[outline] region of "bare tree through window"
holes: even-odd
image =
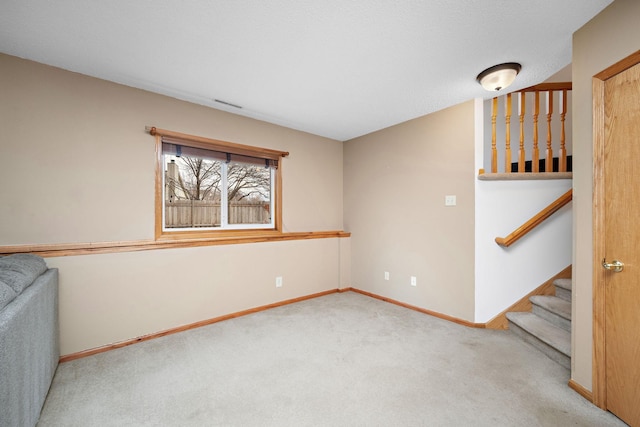
[[[232,161],[228,163],[221,161],[192,156],[183,156],[165,155],[165,228],[204,227],[221,227],[223,213],[227,215],[227,224],[271,224],[271,204],[272,172],[270,167],[264,165]],[[223,212],[222,206],[223,200],[226,205]],[[225,177],[227,186],[223,188]]]

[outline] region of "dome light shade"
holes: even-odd
[[[488,91],[498,91],[507,87],[512,84],[521,69],[521,65],[517,63],[505,63],[503,64],[495,65],[483,71],[477,76],[477,80],[482,86],[482,87]]]

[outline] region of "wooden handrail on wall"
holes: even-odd
[[[506,237],[496,237],[494,242],[503,247],[508,247],[527,234],[543,222],[554,213],[569,203],[572,199],[572,188],[565,193],[529,220],[519,227]]]
[[[530,153],[531,163],[531,173],[540,173],[539,166],[540,155],[538,131],[540,110],[540,97],[541,91],[545,97],[544,103],[546,112],[546,146],[544,150],[544,168],[545,172],[567,172],[567,151],[566,146],[565,123],[567,111],[567,93],[572,90],[572,82],[563,82],[559,83],[549,83],[532,86],[504,96],[505,131],[504,152],[504,173],[511,173],[512,164],[511,133],[512,103],[517,101],[517,114],[519,126],[519,142],[517,158],[517,173],[525,173],[526,155],[525,141],[531,141]],[[497,127],[498,103],[499,98],[492,98],[491,125],[492,129],[491,152],[491,174],[499,173],[497,149]],[[558,110],[560,121],[560,135],[554,136],[559,139],[558,171],[553,171],[553,165],[554,157],[552,145],[553,140],[552,123],[554,108],[554,92],[558,92]],[[527,93],[534,95],[531,114],[533,134],[525,136],[525,122]]]

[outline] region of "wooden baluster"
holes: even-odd
[[[563,90],[559,101],[561,102],[560,109],[561,130],[560,141],[559,168],[559,172],[567,172],[567,156],[565,142],[565,119],[567,111],[566,104],[567,106],[567,90]]]
[[[524,119],[526,107],[525,99],[525,92],[519,92],[519,113],[520,133],[518,157],[518,173],[525,173],[525,159],[524,136]]]
[[[539,157],[538,134],[538,127],[539,105],[539,91],[536,91],[535,94],[534,106],[533,121],[533,141],[532,164],[532,172],[537,173],[539,172]]]
[[[553,111],[553,91],[548,91],[547,94],[547,144],[546,154],[545,172],[553,172],[553,159],[552,138],[552,134],[551,123]]]
[[[497,173],[497,158],[496,135],[496,124],[498,105],[498,98],[494,97],[492,101],[492,114],[491,118],[492,126],[492,140],[491,151],[492,149],[491,172],[493,173]]]
[[[505,121],[505,173],[510,173],[512,160],[510,142],[510,132],[511,124],[510,126],[512,106],[511,97],[511,93],[506,95]]]

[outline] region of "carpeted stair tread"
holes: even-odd
[[[533,304],[537,305],[549,311],[570,321],[571,319],[571,303],[560,298],[553,296],[541,295],[531,296],[530,300]]]
[[[554,280],[555,294],[557,297],[567,301],[571,303],[572,295],[572,283],[571,279],[561,278],[563,279],[558,279]]]
[[[559,327],[569,332],[571,331],[571,302],[566,300],[561,297],[540,295],[529,297],[532,304],[532,313],[551,323],[555,326]]]
[[[562,279],[558,279],[554,280],[553,284],[557,287],[559,287],[565,289],[569,291],[572,291],[572,279],[568,278],[560,278]]]
[[[569,332],[556,326],[532,313],[524,312],[512,312],[506,314],[507,319],[525,331],[534,336],[541,341],[568,357],[571,355],[571,337]]]

